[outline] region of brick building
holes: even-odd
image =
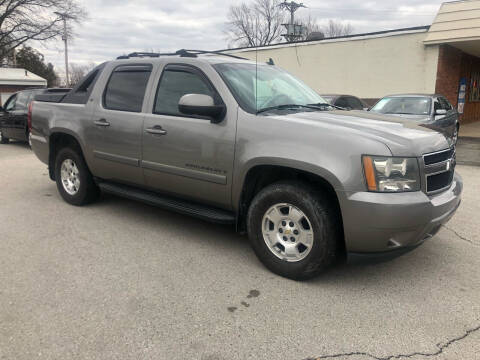
[[[0,104],[3,105],[8,98],[15,92],[29,88],[45,88],[47,85],[47,80],[46,80],[35,74],[24,69],[18,68],[10,68],[6,67],[4,68],[0,68]]]
[[[461,111],[461,123],[480,122],[480,0],[465,0],[443,3],[432,25],[353,35],[343,37],[293,43],[276,44],[257,48],[246,48],[227,50],[242,56],[264,62],[272,58],[277,65],[295,74],[321,94],[336,93],[353,94],[371,103],[386,95],[402,93],[442,93]]]

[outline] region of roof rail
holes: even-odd
[[[118,60],[139,57],[152,57],[154,58],[162,56],[171,56],[190,57],[194,58],[200,55],[205,54],[209,54],[229,57],[238,59],[247,60],[246,58],[224,53],[221,51],[213,51],[195,50],[191,50],[181,49],[173,53],[164,53],[142,52],[134,52],[127,55],[118,56],[117,58]]]

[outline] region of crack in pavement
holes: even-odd
[[[383,357],[379,357],[369,353],[363,352],[359,352],[341,353],[329,355],[324,355],[317,357],[304,359],[306,360],[310,360],[333,359],[343,357],[361,356],[370,358],[376,360],[388,360],[406,358],[411,358],[415,356],[432,357],[437,356],[443,353],[445,349],[446,349],[455,343],[463,340],[473,333],[480,330],[480,324],[479,326],[469,329],[462,335],[449,340],[445,343],[436,345],[438,349],[436,351],[428,352],[415,352],[408,354],[404,354],[392,355]]]
[[[461,235],[455,230],[445,225],[442,225],[444,228],[448,230],[454,234],[459,238],[464,241],[469,243],[474,246],[479,247],[480,245],[469,239]]]

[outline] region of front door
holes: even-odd
[[[138,65],[121,65],[116,67],[111,74],[104,91],[100,96],[96,94],[97,101],[90,128],[89,144],[93,153],[92,165],[94,174],[98,177],[103,179],[137,185],[144,185],[143,173],[140,167],[141,154],[142,150],[141,146],[144,115],[142,108],[149,79],[152,72],[152,65],[140,64]]]
[[[223,103],[222,98],[202,70],[192,65],[166,65],[161,74],[153,101],[153,110],[146,115],[144,123],[142,166],[144,170],[146,185],[153,189],[170,193],[182,197],[209,203],[227,209],[231,206],[231,190],[237,109],[231,106],[222,122],[215,124],[205,118],[185,115],[179,112],[178,103],[181,97],[186,94],[200,94],[212,96],[216,103]]]

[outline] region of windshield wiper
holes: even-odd
[[[334,105],[327,103],[317,103],[313,104],[308,104],[309,106],[324,107],[331,107],[341,110],[345,110],[344,108]]]
[[[257,111],[257,114],[273,110],[285,110],[297,108],[306,108],[316,110],[321,110],[320,106],[318,106],[315,104],[302,105],[300,104],[282,104],[284,105],[280,105],[264,108]],[[330,106],[332,105],[327,105]]]

